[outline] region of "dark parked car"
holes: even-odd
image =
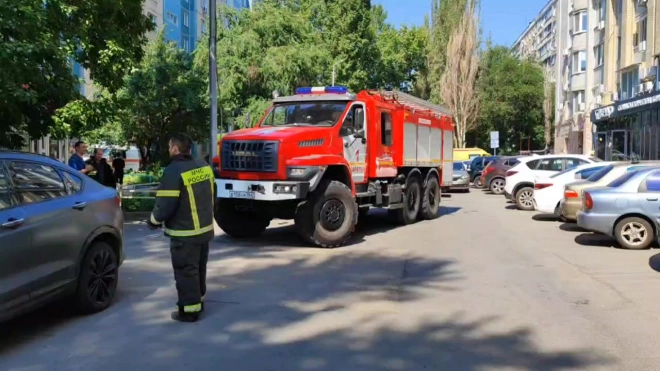
[[[0,322],[57,299],[67,297],[70,305],[84,313],[98,312],[108,307],[114,298],[118,280],[118,269],[123,260],[123,215],[117,190],[103,186],[92,179],[53,159],[35,154],[0,150],[0,247]]]
[[[481,177],[483,169],[489,164],[498,158],[498,156],[482,156],[476,157],[471,162],[469,171],[470,181],[477,187],[481,188]]]
[[[489,165],[486,171],[482,171],[482,188],[488,189],[493,193],[499,195],[504,194],[505,176],[507,170],[519,163],[519,158],[522,156],[508,156],[499,158]]]

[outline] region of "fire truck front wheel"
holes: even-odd
[[[260,234],[267,228],[270,223],[271,219],[266,217],[260,216],[257,212],[251,211],[237,210],[234,206],[234,199],[217,198],[216,203],[215,220],[219,227],[227,234],[235,238],[243,238],[256,236]]]
[[[354,230],[357,222],[358,209],[350,188],[338,181],[322,181],[314,192],[304,201],[299,204],[295,216],[295,223],[299,234],[309,242],[320,247],[330,248],[339,246],[346,242]]]

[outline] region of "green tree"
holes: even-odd
[[[503,151],[515,153],[519,151],[521,138],[524,143],[523,147],[527,150],[527,137],[531,137],[531,149],[542,149],[544,145],[544,116],[543,112],[544,90],[544,76],[542,67],[530,60],[521,60],[515,57],[509,48],[502,46],[496,46],[488,48],[482,59],[482,69],[479,82],[481,104],[480,127],[477,143],[484,148],[489,148],[489,142],[488,133],[493,130],[499,131],[500,141],[500,146]]]
[[[432,0],[432,13],[430,31],[427,48],[427,60],[428,80],[427,91],[421,95],[429,95],[427,98],[436,103],[442,103],[441,93],[442,87],[440,83],[441,77],[445,71],[447,63],[447,47],[451,37],[457,29],[466,10],[468,0]]]
[[[116,110],[111,122],[119,123],[126,142],[133,143],[140,149],[144,167],[150,162],[167,161],[168,141],[172,133],[183,132],[191,136],[193,140],[205,140],[208,135],[208,107],[205,102],[204,93],[206,89],[206,83],[200,72],[194,68],[192,58],[187,52],[178,48],[175,43],[166,43],[162,31],[148,48],[142,62],[125,78],[125,86],[117,92],[116,98],[110,98]]]
[[[98,84],[114,91],[121,87],[123,75],[142,57],[145,40],[145,32],[153,28],[153,24],[142,12],[142,0],[111,1],[97,0],[23,0],[0,2],[0,63],[3,67],[0,71],[0,115],[3,119],[0,125],[0,146],[21,147],[24,133],[34,137],[40,137],[56,129],[57,122],[53,117],[54,113],[69,102],[82,98],[77,92],[78,81],[72,73],[71,62],[75,61],[90,71],[91,78]]]

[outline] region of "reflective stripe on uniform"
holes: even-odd
[[[156,194],[156,197],[179,197],[180,195],[180,191],[178,190],[158,190]]]
[[[214,176],[213,171],[209,166],[205,166],[182,173],[181,176],[188,192],[191,210],[191,214],[194,229],[191,231],[173,231],[174,233],[185,232],[192,233],[190,234],[176,234],[176,236],[194,236],[208,231],[208,227],[200,228],[199,217],[194,192],[192,187],[194,184],[211,180],[211,192],[213,196],[213,184]],[[210,230],[212,230],[214,226],[210,225]],[[173,236],[175,234],[169,234]],[[205,230],[202,232],[198,231]]]
[[[184,306],[182,310],[186,313],[193,313],[200,312],[201,310],[201,303],[199,303],[197,304]]]
[[[152,224],[159,225],[163,223],[155,219],[154,214],[153,216],[153,212],[150,216],[150,221]]]
[[[214,228],[213,224],[209,225],[209,226],[193,230],[175,230],[167,228],[165,228],[165,234],[166,232],[169,236],[178,237],[187,237],[196,236],[214,230]]]

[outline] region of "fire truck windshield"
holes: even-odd
[[[266,118],[262,121],[261,126],[317,126],[330,127],[335,125],[339,120],[346,107],[349,102],[343,101],[325,101],[321,102],[294,102],[278,103],[273,106]]]

